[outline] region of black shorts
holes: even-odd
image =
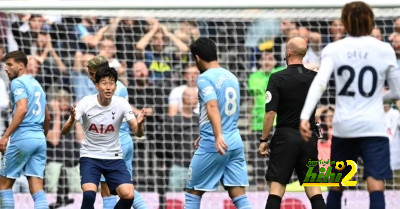
[[[288,184],[294,169],[298,176],[301,185],[302,184],[308,170],[307,164],[310,159],[313,161],[318,161],[317,138],[315,134],[307,143],[302,139],[300,133],[298,129],[290,128],[277,128],[271,140],[270,147],[271,151],[267,174],[266,175],[266,180],[271,181],[278,182],[282,184]],[[314,168],[313,172],[318,173],[318,166]]]
[[[80,157],[80,165],[81,185],[88,183],[92,183],[98,185],[100,181],[101,174],[103,174],[105,178],[111,194],[117,195],[116,189],[119,185],[127,183],[129,184],[133,184],[131,177],[131,175],[128,170],[124,161],[124,160],[120,159],[110,160],[89,158],[87,157]]]
[[[335,169],[332,169],[332,173],[337,173],[341,172],[343,178],[351,170],[351,166],[347,166],[346,160],[352,160],[357,164],[357,157],[361,156],[364,166],[364,179],[370,176],[378,180],[392,179],[392,171],[390,165],[390,155],[389,142],[387,137],[371,137],[349,138],[341,138],[333,136],[332,140],[331,151],[331,161],[343,161],[346,166],[343,171],[339,171]]]

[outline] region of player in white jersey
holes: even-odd
[[[123,154],[123,159],[126,165],[131,176],[132,176],[132,165],[134,149],[134,145],[130,133],[129,124],[125,121],[123,121],[120,129],[119,136],[122,150]],[[102,56],[96,56],[89,60],[87,65],[89,78],[95,85],[95,76],[97,71],[103,68],[108,68],[109,64],[108,60]],[[103,198],[103,209],[109,209],[114,208],[117,201],[117,197],[115,195],[111,195],[107,184],[103,175],[100,180],[101,184],[101,195]],[[139,192],[135,188],[134,193],[134,201],[132,207],[135,209],[147,209],[147,206],[143,198]],[[116,89],[113,95],[126,99],[128,102],[128,92],[126,87],[118,80],[116,83]],[[94,94],[98,93],[96,89],[93,93]]]
[[[216,190],[219,182],[223,184],[236,207],[242,209],[251,208],[245,193],[245,186],[248,186],[247,168],[244,153],[244,148],[237,124],[239,118],[240,100],[239,82],[235,75],[220,66],[217,60],[217,51],[215,43],[211,40],[207,38],[200,38],[190,45],[191,52],[196,61],[196,65],[201,73],[197,80],[200,108],[200,136],[195,143],[198,148],[194,155],[190,164],[185,196],[185,209],[200,209],[201,198],[205,191],[211,191]]]
[[[118,78],[117,73],[114,68],[104,68],[97,71],[95,78],[96,80],[96,88],[100,93],[85,97],[77,104],[76,108],[71,108],[71,116],[63,127],[62,134],[68,133],[75,123],[81,119],[83,124],[85,134],[80,153],[80,163],[81,183],[83,192],[82,209],[93,209],[94,205],[97,188],[102,173],[105,177],[111,194],[118,195],[120,199],[115,207],[116,209],[123,208],[131,208],[134,196],[134,189],[130,174],[122,158],[122,152],[119,137],[119,132],[122,121],[125,119],[137,136],[141,137],[143,134],[143,124],[147,112],[143,109],[136,120],[130,105],[124,98],[113,96],[116,88],[116,82]]]
[[[369,5],[362,2],[350,2],[343,7],[341,19],[347,31],[349,36],[326,46],[322,52],[320,69],[309,90],[307,98],[301,114],[300,132],[306,141],[311,135],[309,119],[318,101],[325,89],[331,74],[334,73],[336,85],[336,108],[333,121],[333,132],[331,156],[331,161],[342,161],[351,160],[356,161],[358,156],[362,158],[365,166],[364,177],[367,181],[370,198],[370,208],[376,208],[380,209],[385,207],[384,192],[384,180],[392,178],[389,156],[389,145],[384,117],[382,88],[386,79],[394,95],[398,96],[400,91],[400,72],[396,63],[395,53],[389,44],[369,36],[374,26],[374,15]],[[331,187],[327,199],[327,209],[340,209],[343,187]],[[344,177],[349,171],[351,166],[347,166],[342,172]]]

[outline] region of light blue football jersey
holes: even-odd
[[[122,122],[120,129],[119,136],[121,145],[132,142],[132,138],[130,136],[130,128],[128,123],[127,123],[124,118],[124,122]],[[115,89],[114,95],[117,96],[121,97],[127,100],[128,102],[128,93],[127,89],[121,82],[117,80],[116,84],[117,86],[116,91]],[[95,88],[93,92],[93,94],[97,94],[98,92],[96,88]]]
[[[17,78],[16,78],[11,81],[11,89],[10,98],[12,105],[12,113],[14,116],[17,106],[17,102],[22,99],[28,99],[28,110],[23,120],[19,126],[14,132],[11,136],[11,141],[15,141],[23,139],[35,139],[41,138],[45,139],[43,128],[43,124],[45,116],[46,100],[46,96],[44,91],[40,84],[30,75],[23,75]]]
[[[240,99],[239,82],[235,75],[223,68],[213,68],[207,70],[199,76],[197,82],[200,107],[200,117],[199,121],[200,125],[200,138],[201,136],[198,152],[217,152],[215,145],[215,139],[213,129],[207,114],[206,103],[211,100],[217,100],[218,102],[219,112],[221,117],[222,133],[229,150],[239,149],[243,147],[243,144],[237,125],[239,119],[240,103]]]

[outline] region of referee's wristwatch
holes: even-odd
[[[264,139],[261,137],[260,138],[260,143],[265,143],[263,142],[267,143],[268,141],[268,137]]]

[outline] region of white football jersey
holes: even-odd
[[[80,152],[80,157],[87,157],[99,159],[122,159],[122,152],[119,137],[119,132],[121,124],[124,118],[128,121],[135,118],[130,105],[123,97],[113,96],[110,105],[106,106],[102,106],[98,103],[97,94],[94,95],[86,96],[78,103],[75,109],[76,111],[76,120],[82,119],[84,134],[84,138]]]
[[[361,37],[347,37],[343,39],[327,45],[323,50],[321,56],[321,65],[319,71],[310,88],[305,105],[300,119],[308,119],[312,111],[319,99],[325,89],[332,72],[334,73],[336,85],[336,105],[333,122],[333,135],[338,137],[349,138],[376,136],[387,136],[387,132],[384,112],[383,107],[383,93],[382,89],[384,85],[385,79],[398,79],[400,76],[400,72],[397,66],[395,53],[392,47],[387,43],[378,40],[370,36],[365,36]]]

